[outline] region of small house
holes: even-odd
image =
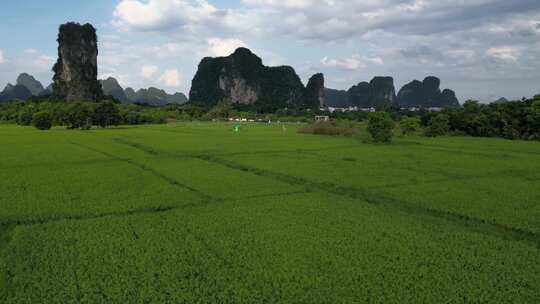
[[[330,119],[330,117],[328,116],[315,116],[315,121],[329,121]]]

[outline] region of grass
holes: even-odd
[[[296,133],[303,126],[247,125],[237,134],[228,123],[190,123],[84,131],[51,130],[46,132],[6,125],[0,126],[0,139],[3,145],[0,169],[0,303],[444,303],[538,303],[540,296],[540,149],[539,143],[458,137],[439,138],[399,137],[391,145],[366,145],[356,138],[317,136]]]
[[[316,122],[306,125],[299,129],[299,132],[305,134],[327,135],[340,136],[346,136],[351,137],[359,134],[363,126],[359,123],[348,121],[316,121]]]

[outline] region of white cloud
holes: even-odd
[[[0,48],[0,64],[2,64],[6,62],[6,60],[4,56],[3,52]]]
[[[353,57],[347,58],[335,59],[331,59],[327,57],[325,57],[320,61],[322,65],[326,67],[342,69],[351,70],[359,70],[365,68],[365,64],[361,61],[359,56],[355,55],[351,56]]]
[[[265,6],[277,8],[296,9],[303,9],[315,5],[325,4],[330,5],[336,1],[328,0],[319,1],[315,0],[290,0],[286,1],[278,0],[243,0],[242,2],[247,4],[257,6]]]
[[[476,51],[475,50],[465,49],[453,49],[455,50],[450,50],[446,51],[446,55],[453,58],[473,59],[476,55]]]
[[[337,83],[339,79],[352,79],[351,83],[337,85],[345,87],[359,80],[367,80],[374,75],[391,75],[396,77],[396,83],[401,84],[430,75],[438,76],[460,95],[472,95],[479,90],[478,81],[520,78],[529,83],[540,77],[540,64],[537,59],[540,54],[540,2],[536,0],[458,0],[241,0],[230,7],[227,2],[208,0],[118,0],[112,22],[117,29],[138,32],[151,32],[152,37],[157,34],[166,39],[159,45],[139,44],[139,49],[132,49],[122,44],[121,51],[114,51],[118,45],[103,53],[108,59],[102,60],[121,73],[128,74],[135,85],[143,86],[156,83],[164,71],[155,72],[151,79],[143,77],[140,67],[148,63],[148,56],[155,58],[154,65],[179,67],[186,75],[194,73],[201,56],[227,56],[238,46],[258,46],[253,51],[269,65],[274,65],[271,54],[282,64],[293,65],[303,78],[324,67],[329,84]],[[189,90],[189,84],[181,80],[181,85]],[[502,87],[495,84],[493,90],[503,91]],[[141,58],[128,58],[137,53]],[[121,58],[130,59],[119,63]],[[342,54],[364,54],[348,56]],[[116,41],[111,36],[111,44]]]
[[[129,80],[129,76],[127,74],[111,73],[103,73],[105,74],[100,74],[98,77],[98,79],[106,79],[110,77],[115,78],[121,86],[125,88],[129,86],[130,82]]]
[[[214,56],[214,57],[221,56],[227,56],[231,54],[239,47],[247,47],[247,44],[242,41],[238,39],[230,39],[214,38],[216,37],[207,39],[208,44],[208,48],[206,51],[207,55]]]
[[[179,87],[181,83],[181,76],[178,70],[174,69],[170,69],[172,70],[166,70],[159,79],[159,82],[163,84],[168,87]]]
[[[205,0],[150,0],[146,1],[134,0],[122,0],[116,7],[113,14],[116,18],[113,22],[113,26],[126,30],[133,29],[145,31],[166,30],[191,26],[192,23],[203,22],[213,16],[218,10]]]
[[[517,61],[519,56],[519,52],[517,49],[510,47],[494,47],[496,48],[491,48],[486,51],[486,52],[488,56],[502,60],[511,61]]]
[[[171,31],[181,34],[213,33],[214,36],[237,34],[255,35],[268,34],[276,34],[302,39],[328,42],[357,37],[377,29],[403,34],[430,34],[469,29],[488,23],[498,24],[503,20],[502,16],[529,12],[540,8],[540,4],[535,0],[521,0],[516,5],[506,0],[472,0],[464,1],[446,0],[270,0],[241,0],[241,6],[227,9],[217,7],[204,0],[121,0],[115,9],[113,25],[126,30],[151,31]],[[529,27],[536,26],[538,18],[534,17],[531,21],[521,21]]]
[[[41,69],[46,70],[51,69],[53,66],[55,62],[55,58],[45,55],[39,55],[35,60],[36,65],[40,67]]]
[[[39,51],[35,49],[29,48],[30,49],[26,49],[25,48],[24,53],[33,55],[34,54],[38,54],[39,52]]]
[[[379,57],[363,57],[359,55],[355,54],[347,58],[339,58],[333,59],[326,57],[322,58],[320,62],[324,67],[341,69],[354,71],[359,70],[366,68],[370,64],[383,65],[384,63],[383,59]]]
[[[147,79],[151,79],[158,71],[158,67],[154,65],[146,65],[141,68],[141,73],[143,77]]]
[[[366,61],[374,64],[380,65],[382,65],[384,64],[384,60],[380,57],[367,57],[363,59]]]

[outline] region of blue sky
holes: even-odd
[[[56,58],[56,38],[58,26],[68,21],[90,22],[97,28],[99,40],[99,77],[116,77],[124,87],[138,88],[152,86],[163,88],[170,92],[181,91],[187,94],[198,63],[202,57],[227,55],[239,46],[247,46],[260,56],[267,65],[292,65],[305,82],[315,72],[325,73],[327,87],[345,89],[361,81],[368,81],[375,76],[394,76],[397,89],[408,82],[433,74],[442,79],[442,88],[454,89],[461,99],[476,98],[488,101],[499,97],[518,98],[540,93],[540,1],[536,0],[314,0],[104,0],[84,1],[80,0],[26,1],[3,0],[0,12],[0,86],[14,82],[19,73],[27,71],[47,86],[52,80],[51,68]]]

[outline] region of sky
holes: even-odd
[[[248,47],[262,59],[266,65],[292,65],[305,83],[311,75],[320,72],[325,74],[327,88],[346,89],[361,81],[368,81],[375,76],[393,76],[397,90],[410,81],[432,75],[441,78],[441,88],[454,89],[461,101],[471,98],[489,102],[501,97],[515,99],[540,94],[540,1],[534,0],[94,0],[1,0],[0,12],[0,86],[15,82],[17,75],[25,71],[34,76],[46,86],[51,83],[52,75],[51,69],[57,57],[57,32],[60,24],[70,21],[93,24],[98,34],[100,78],[115,77],[123,87],[141,88],[156,86],[171,93],[178,91],[188,93],[199,62],[204,56],[227,56],[240,46]]]

